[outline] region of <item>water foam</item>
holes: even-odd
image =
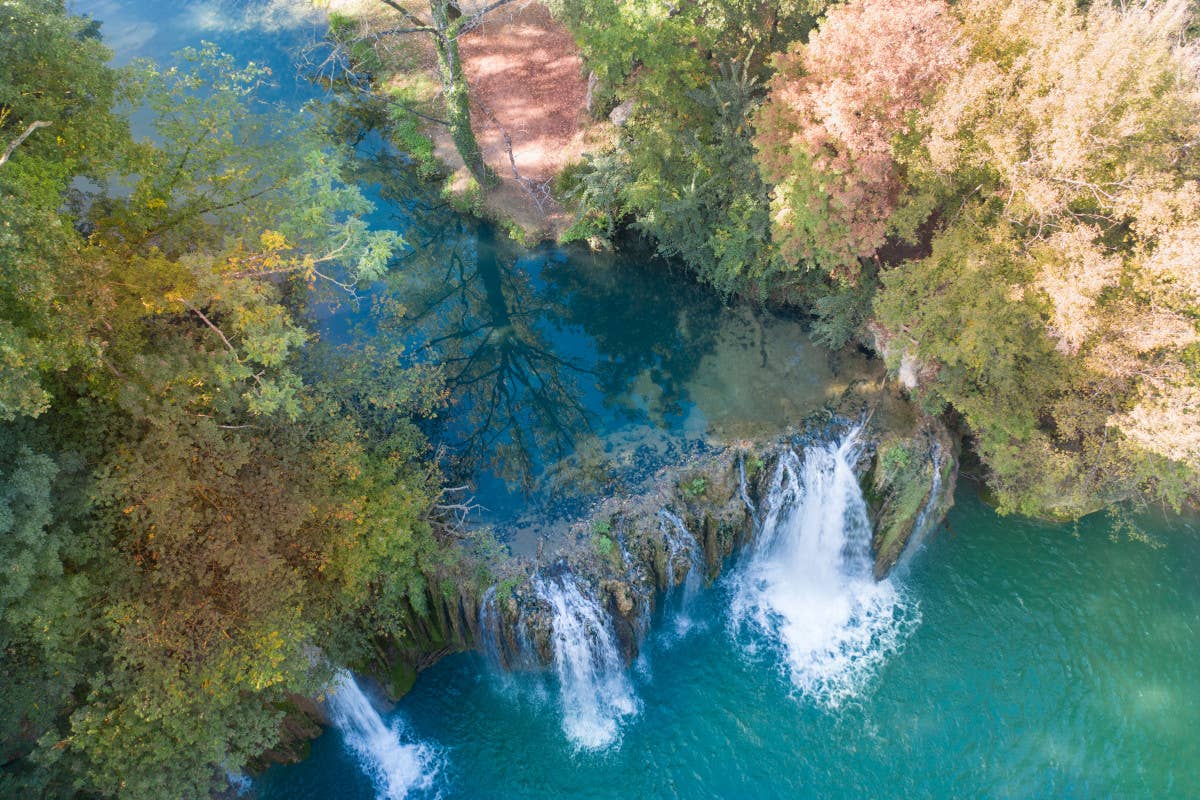
[[[554,664],[560,686],[560,699],[564,733],[577,748],[591,750],[603,749],[617,741],[622,721],[638,712],[640,704],[624,666],[608,616],[592,596],[583,592],[570,573],[547,579],[535,578],[534,589],[550,606],[552,612]]]
[[[393,720],[391,726],[386,725],[348,671],[339,670],[327,695],[327,705],[331,721],[341,732],[347,745],[356,756],[361,767],[371,778],[376,790],[376,796],[382,800],[404,800],[411,792],[431,789],[438,770],[438,752],[426,742],[403,742],[408,735],[401,721]]]
[[[801,695],[831,708],[860,693],[877,670],[897,650],[920,616],[893,580],[874,581],[870,549],[871,529],[864,500],[853,466],[857,458],[857,428],[838,441],[806,448],[802,459],[789,449],[781,454],[765,503],[766,509],[753,546],[734,578],[731,624],[735,634],[765,637],[780,650],[791,681]]]

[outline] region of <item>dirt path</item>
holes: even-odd
[[[458,41],[472,100],[472,124],[486,161],[502,182],[488,191],[483,203],[498,214],[513,220],[533,238],[555,238],[571,220],[549,194],[547,185],[559,171],[612,135],[611,123],[593,121],[586,112],[587,81],[583,61],[572,36],[539,1],[521,0],[488,14],[483,23]],[[431,115],[441,116],[440,82],[431,41],[425,36],[406,36],[381,43],[392,71],[389,84],[416,88]],[[433,140],[435,156],[452,170],[451,191],[462,192],[469,186],[469,176],[445,125],[429,124],[423,131]],[[394,25],[394,13],[377,0],[331,0],[331,7],[363,20],[364,31]],[[429,10],[422,0],[401,0],[423,18]],[[464,14],[484,4],[484,0],[463,0]],[[511,143],[511,162],[504,134]]]
[[[475,101],[491,113],[512,138],[517,168],[523,176],[540,181],[550,180],[567,162],[582,122],[587,85],[580,56],[570,33],[553,20],[545,6],[531,4],[509,15],[501,11],[459,42],[465,70]],[[499,172],[511,172],[499,127],[477,112],[474,126],[490,163]]]
[[[570,221],[556,202],[542,189],[562,168],[581,157],[600,128],[585,113],[587,81],[579,51],[570,33],[538,2],[492,12],[481,27],[464,36],[459,42],[473,103],[472,123],[486,160],[503,182],[489,193],[488,202],[531,233],[553,239]],[[450,163],[461,164],[444,130],[437,138],[439,156]],[[513,162],[523,181],[516,180],[503,137],[506,131],[512,143]]]

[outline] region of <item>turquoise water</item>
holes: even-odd
[[[876,671],[859,695],[835,708],[796,693],[768,641],[752,654],[726,630],[729,587],[721,582],[703,594],[695,617],[709,620],[706,627],[681,639],[659,632],[632,674],[643,707],[615,747],[597,753],[575,752],[564,738],[554,707],[555,692],[530,676],[496,676],[475,654],[451,657],[425,673],[396,711],[407,723],[408,734],[439,748],[441,764],[433,792],[444,798],[963,797],[1155,798],[1200,796],[1200,532],[1194,522],[1142,522],[1160,538],[1156,547],[1117,537],[1103,518],[1090,518],[1077,526],[1055,526],[997,517],[964,488],[957,505],[899,584],[922,618],[899,652]],[[374,791],[333,730],[314,743],[312,758],[298,766],[274,769],[256,783],[260,798],[372,798]]]
[[[854,693],[839,702],[796,690],[775,642],[754,632],[730,632],[731,581],[727,578],[699,595],[688,617],[705,622],[679,637],[671,620],[658,619],[645,655],[630,671],[640,711],[622,724],[619,741],[599,751],[578,751],[563,734],[556,687],[549,676],[495,674],[477,654],[449,657],[428,671],[389,716],[400,738],[436,753],[430,788],[413,794],[446,798],[1037,797],[1200,797],[1200,534],[1194,520],[1141,519],[1154,545],[1119,536],[1103,516],[1065,527],[995,516],[965,486],[949,519],[896,582],[908,625],[899,650],[873,666],[852,663]],[[555,373],[564,407],[577,406],[566,445],[545,434],[533,441],[524,473],[506,473],[482,455],[471,473],[499,523],[546,513],[530,502],[555,482],[663,458],[793,421],[822,399],[829,368],[789,321],[724,307],[662,267],[553,249],[523,252],[489,239],[487,231],[430,203],[414,185],[384,179],[403,172],[364,161],[361,179],[381,205],[376,223],[398,227],[421,245],[371,297],[398,297],[412,308],[448,287],[451,302],[398,332],[419,351],[446,333],[483,326],[494,346],[485,357],[542,358],[538,375]],[[242,58],[270,63],[280,77],[279,98],[292,103],[313,93],[293,80],[295,49],[321,29],[302,2],[98,2],[75,5],[98,16],[121,61],[143,54],[162,59],[181,46],[213,39]],[[337,729],[314,742],[311,758],[299,765],[276,768],[255,780],[251,790],[259,798],[374,798],[377,789]],[[338,311],[320,318],[327,337],[372,335],[365,312]],[[526,395],[515,399],[510,423],[555,427],[551,418],[534,418]],[[452,448],[472,433],[461,425],[431,432]],[[478,406],[468,381],[455,394],[461,410]],[[615,490],[600,478],[596,490]]]

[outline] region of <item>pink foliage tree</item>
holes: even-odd
[[[775,59],[776,73],[758,117],[756,144],[765,178],[775,185],[773,204],[774,232],[784,258],[790,263],[805,262],[851,282],[857,278],[859,258],[869,257],[884,243],[889,216],[896,206],[900,182],[891,142],[906,129],[907,120],[963,59],[965,50],[958,42],[958,25],[944,0],[853,0],[834,6],[807,44],[798,43]]]

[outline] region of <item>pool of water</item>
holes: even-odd
[[[549,677],[498,675],[476,654],[452,656],[425,673],[392,714],[405,722],[405,737],[437,748],[437,776],[427,796],[450,798],[960,797],[1153,798],[1200,796],[1200,658],[1200,539],[1194,522],[1144,520],[1143,525],[1158,538],[1153,546],[1115,536],[1106,518],[1092,517],[1075,526],[1054,526],[996,516],[967,487],[959,492],[957,506],[897,584],[921,619],[896,653],[873,671],[854,694],[837,703],[798,690],[772,640],[731,634],[729,610],[733,588],[727,579],[701,594],[693,616],[708,622],[679,639],[668,620],[657,619],[650,647],[630,673],[642,708],[615,745],[595,753],[578,749],[564,736],[555,710],[556,688]],[[270,771],[255,783],[260,798],[373,798],[376,790],[334,730],[315,742],[310,760]]]
[[[407,353],[397,367],[421,362],[442,365],[451,403],[426,430],[444,455],[449,482],[468,486],[456,500],[473,507],[472,523],[492,527],[517,553],[528,553],[602,495],[633,488],[662,466],[737,440],[780,433],[820,407],[867,367],[862,357],[843,356],[835,376],[833,356],[810,341],[801,322],[744,305],[729,305],[641,247],[616,255],[550,246],[530,250],[516,246],[488,224],[454,213],[431,185],[416,180],[406,161],[372,134],[360,138],[350,176],[376,204],[372,225],[400,232],[408,243],[386,278],[356,301],[317,302],[312,315],[322,339],[341,345],[364,341],[402,343]],[[80,0],[75,10],[96,16],[118,63],[145,56],[167,64],[180,48],[211,40],[239,58],[270,66],[275,80],[267,98],[289,106],[326,97],[299,66],[322,33],[322,18],[306,0],[190,0],[176,4]]]
[[[430,438],[443,450],[450,483],[468,483],[475,503],[474,523],[491,525],[520,553],[554,532],[554,522],[579,515],[598,497],[636,487],[662,466],[741,439],[776,435],[797,424],[843,390],[848,377],[868,370],[864,357],[831,354],[812,343],[801,322],[743,305],[729,306],[652,255],[604,254],[547,245],[529,251],[498,236],[490,226],[449,213],[436,201],[413,202],[429,190],[411,182],[398,158],[368,144],[360,148],[359,177],[378,203],[377,224],[395,224],[397,197],[405,197],[402,227],[411,243],[387,279],[360,302],[317,312],[324,337],[339,342],[400,340],[410,360],[442,365],[451,403],[428,428]]]

